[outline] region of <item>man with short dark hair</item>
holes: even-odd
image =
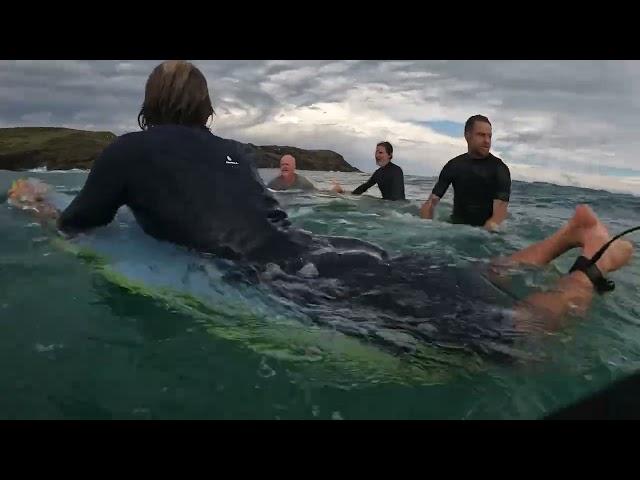
[[[464,135],[468,145],[468,152],[452,159],[443,168],[429,198],[421,207],[421,218],[432,219],[435,208],[448,189],[449,185],[453,184],[454,192],[454,204],[451,219],[454,223],[461,223],[483,227],[490,231],[494,230],[506,219],[511,190],[511,180],[509,168],[502,160],[490,153],[492,133],[492,127],[488,118],[481,115],[474,115],[466,121]]]

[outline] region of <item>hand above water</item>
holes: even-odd
[[[50,192],[50,186],[36,179],[19,179],[13,183],[8,192],[8,202],[13,206],[26,210],[34,210],[38,216],[52,218],[57,216],[57,210],[45,201],[45,195]]]
[[[332,186],[330,190],[336,193],[344,193],[344,191],[338,182],[334,179],[332,179],[333,186]]]

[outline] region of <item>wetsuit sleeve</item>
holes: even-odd
[[[124,199],[126,168],[121,168],[122,162],[120,157],[126,154],[126,150],[122,148],[121,141],[117,140],[105,148],[101,154],[94,162],[83,188],[61,215],[58,221],[58,228],[65,232],[71,232],[80,231],[108,224],[112,221],[119,207],[124,204]]]
[[[448,188],[453,181],[454,168],[452,163],[448,162],[443,168],[440,174],[437,182],[432,191],[432,194],[440,198],[444,196]]]
[[[503,201],[508,202],[510,198],[511,186],[511,180],[509,168],[502,162],[498,168],[497,175],[497,186],[496,191],[494,195],[494,199],[502,200]]]
[[[390,200],[405,200],[404,189],[404,178],[403,173],[401,169],[397,169],[394,173],[392,178]]]
[[[379,170],[376,170],[369,180],[355,189],[356,190],[353,190],[352,194],[357,195],[359,195],[365,192],[374,185],[376,184],[376,175],[378,171]]]

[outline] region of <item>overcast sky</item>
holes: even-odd
[[[213,133],[258,145],[275,144],[337,151],[351,164],[369,173],[375,169],[373,154],[377,141],[388,140],[394,145],[394,159],[408,174],[436,176],[446,161],[466,150],[462,125],[469,116],[479,113],[489,117],[493,125],[493,152],[507,163],[514,179],[537,180],[640,193],[640,163],[638,159],[640,112],[640,62],[630,61],[232,61],[193,61],[206,75],[216,114]],[[109,131],[119,134],[139,129],[136,121],[147,77],[158,61],[0,61],[0,127],[23,126],[56,126]]]

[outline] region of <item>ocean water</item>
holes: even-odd
[[[3,201],[0,205],[0,419],[537,419],[601,389],[640,368],[640,266],[636,260],[610,277],[616,281],[616,291],[596,298],[586,318],[572,320],[563,330],[519,347],[517,362],[493,362],[464,351],[453,354],[434,345],[420,345],[420,355],[392,353],[363,338],[310,322],[300,306],[273,297],[268,290],[227,280],[230,264],[214,259],[195,256],[179,248],[150,239],[141,232],[124,209],[112,225],[68,244]],[[570,217],[577,203],[588,203],[614,233],[640,224],[640,197],[550,184],[514,182],[509,219],[499,234],[446,222],[453,201],[450,190],[438,207],[436,222],[419,220],[419,206],[427,197],[436,179],[406,176],[407,203],[382,201],[376,186],[360,197],[316,193],[284,192],[275,194],[295,225],[318,234],[351,236],[370,241],[394,254],[429,253],[460,267],[515,251],[552,233]],[[577,251],[565,254],[547,268],[514,273],[513,288],[515,296],[552,285],[574,261]],[[70,198],[82,187],[87,172],[0,172],[0,190],[5,193],[14,179],[27,176],[39,178]],[[319,187],[328,189],[334,177],[350,189],[368,179],[365,173],[301,172]],[[337,322],[349,321],[351,311],[342,307],[333,312]],[[260,171],[266,182],[276,174],[275,170]]]

